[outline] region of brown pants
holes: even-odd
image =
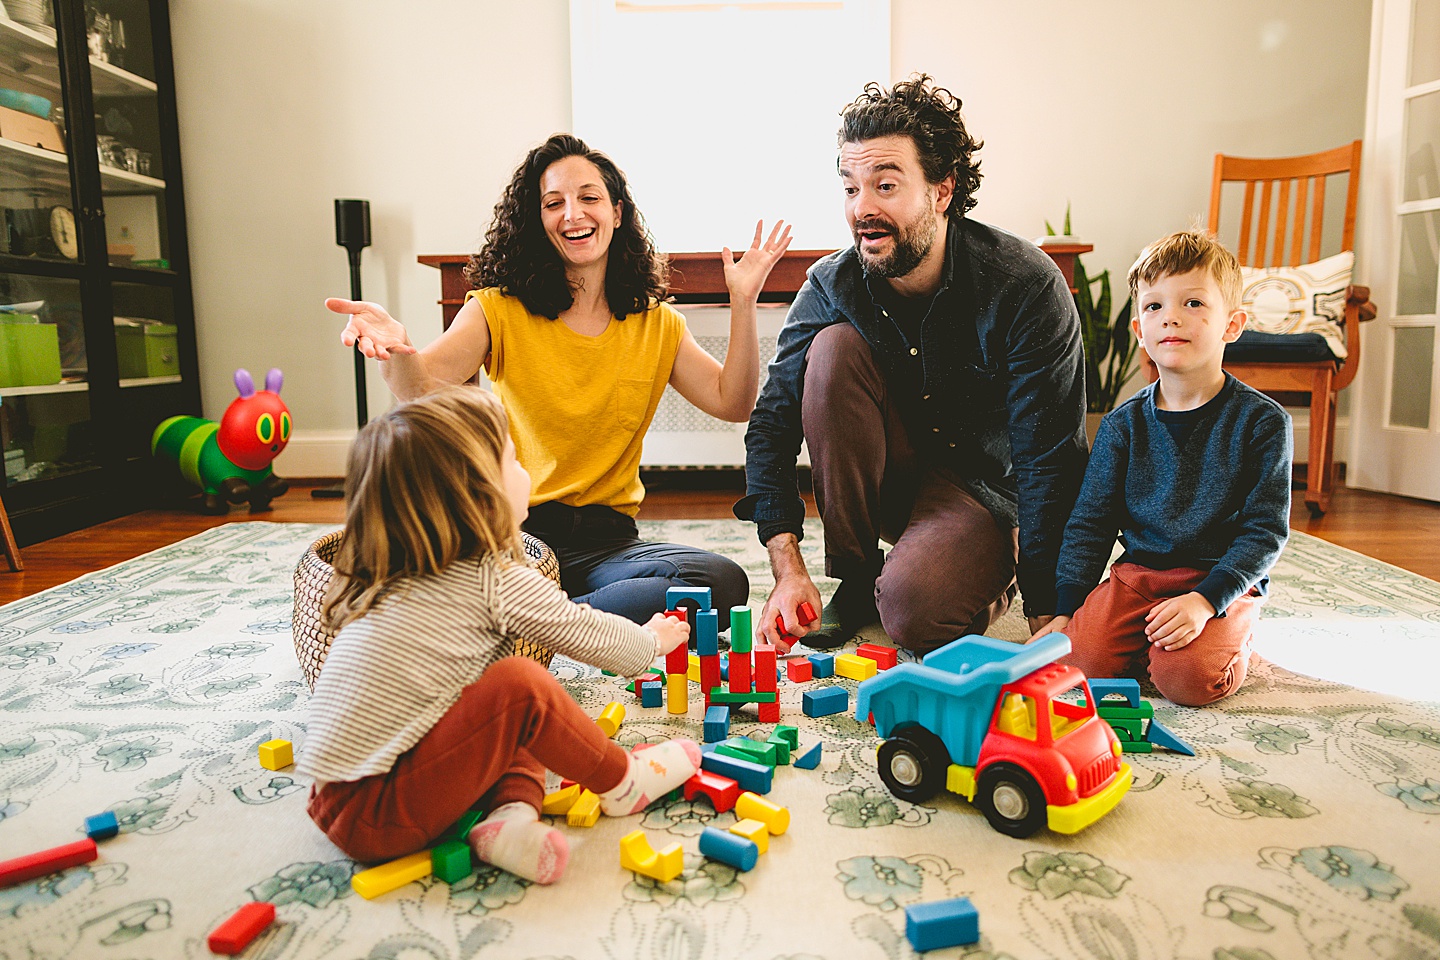
[[[951,472],[920,462],[867,344],[851,324],[839,322],[817,333],[808,351],[802,406],[802,424],[810,455],[815,494],[825,533],[826,575],[842,578],[876,576],[876,601],[884,630],[898,645],[923,654],[969,633],[981,633],[1007,610],[1014,595],[1019,533],[1013,528],[1002,528]],[[894,545],[881,567],[880,539]]]
[[[1153,646],[1145,635],[1145,617],[1158,602],[1188,593],[1204,579],[1205,573],[1194,569],[1155,570],[1129,563],[1112,565],[1109,577],[1089,595],[1064,632],[1072,641],[1072,652],[1063,660],[1077,667],[1088,677],[1102,678],[1138,676],[1143,668],[1162,695],[1180,705],[1199,706],[1219,700],[1240,688],[1246,678],[1253,627],[1263,600],[1255,589],[1230,604],[1224,616],[1210,619],[1196,638],[1178,650],[1169,651]]]
[[[516,800],[540,808],[547,768],[600,794],[618,785],[628,769],[628,753],[603,733],[545,668],[529,658],[509,657],[490,666],[416,746],[401,756],[389,772],[350,782],[329,783],[311,796],[308,812],[320,829],[351,858],[364,862],[386,861],[424,849],[475,804],[489,810]]]

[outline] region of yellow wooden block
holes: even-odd
[[[560,790],[546,795],[542,802],[542,815],[559,815],[568,813],[580,796],[582,789],[579,784],[573,784]]]
[[[271,770],[279,770],[293,763],[293,747],[290,741],[282,739],[274,739],[259,745],[258,751],[260,764],[265,768]]]
[[[741,819],[730,827],[730,831],[755,843],[760,854],[767,853],[769,833],[765,824],[757,820],[747,819]]]
[[[853,654],[842,654],[835,657],[834,664],[835,673],[840,676],[860,681],[876,675],[878,668],[876,661]]]
[[[740,794],[734,808],[736,816],[743,820],[755,820],[764,824],[769,834],[780,835],[785,833],[790,823],[790,813],[788,808],[776,804],[752,792],[747,791]]]
[[[607,737],[614,737],[625,717],[625,708],[620,702],[610,702],[602,711],[596,721],[597,724]]]
[[[385,893],[432,874],[432,856],[430,850],[425,850],[355,874],[351,878],[352,887],[356,893],[367,899],[372,899]]]
[[[689,657],[689,664],[687,674],[687,679],[691,682],[700,682],[700,660],[698,655],[692,654]]]
[[[677,841],[657,852],[653,849],[644,831],[637,829],[620,840],[620,860],[622,868],[653,878],[663,883],[675,879],[683,871],[683,846]]]
[[[666,676],[667,702],[667,709],[670,714],[680,715],[688,713],[688,683],[687,676],[682,674],[674,674]]]
[[[567,825],[581,827],[593,827],[597,822],[600,815],[599,797],[591,791],[583,790],[575,802],[567,812]]]

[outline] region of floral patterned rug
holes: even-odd
[[[93,863],[0,891],[0,958],[206,958],[206,933],[250,899],[274,902],[279,921],[244,955],[275,958],[678,958],[693,960],[910,957],[903,906],[964,894],[979,908],[981,943],[932,956],[1256,960],[1440,957],[1440,704],[1375,693],[1258,661],[1243,691],[1212,709],[1182,709],[1152,696],[1157,717],[1196,748],[1196,755],[1131,755],[1137,784],[1112,815],[1072,838],[1046,832],[1018,841],[992,831],[976,808],[949,794],[921,806],[894,800],[878,781],[873,731],[845,714],[812,720],[800,714],[801,685],[781,683],[784,722],[799,725],[802,746],[824,741],[819,769],[779,768],[770,799],[791,808],[792,826],[746,874],[697,855],[700,829],[734,821],[700,801],[660,803],[642,816],[567,829],[573,856],[562,882],[542,889],[485,866],[457,885],[426,879],[369,902],[351,892],[352,864],[315,829],[304,813],[307,783],[258,766],[256,744],[279,736],[303,749],[306,693],[290,644],[291,572],[301,551],[325,527],[236,522],[0,609],[0,860],[79,839],[84,816],[113,809],[122,826]],[[1386,635],[1427,641],[1431,665],[1440,623],[1440,585],[1297,533],[1275,573],[1273,595],[1259,629],[1260,648],[1330,643],[1367,662],[1384,653]],[[554,670],[589,713],[618,698],[628,709],[618,739],[627,744],[701,730],[699,702],[682,718],[638,706],[617,679],[557,658]],[[751,571],[757,605],[767,582],[765,557],[747,524],[671,521],[644,525],[644,536],[700,544],[735,556]],[[677,840],[686,847],[684,874],[662,885],[619,868],[618,839],[640,825],[658,847]],[[1421,674],[1426,661],[1399,660],[1386,672]],[[762,732],[763,725],[737,717],[732,733]],[[819,528],[803,543],[816,570]]]

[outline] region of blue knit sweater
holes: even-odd
[[[1154,384],[1148,385],[1105,417],[1099,428],[1079,497],[1065,531],[1057,578],[1059,615],[1072,615],[1102,578],[1118,530],[1125,552],[1118,562],[1131,562],[1154,569],[1195,568],[1209,572],[1196,589],[1221,615],[1233,601],[1257,586],[1264,590],[1269,572],[1287,541],[1293,443],[1290,418],[1279,404],[1228,375],[1219,395],[1204,407],[1182,447],[1157,416]]]

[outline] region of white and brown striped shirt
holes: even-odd
[[[637,675],[653,663],[658,645],[654,633],[624,618],[571,602],[554,583],[529,567],[484,556],[455,562],[437,575],[403,579],[363,616],[345,626],[336,636],[311,697],[307,732],[296,769],[318,782],[351,781],[389,771],[400,756],[416,745],[493,662],[514,653],[514,637],[522,636],[572,658],[626,675]]]

